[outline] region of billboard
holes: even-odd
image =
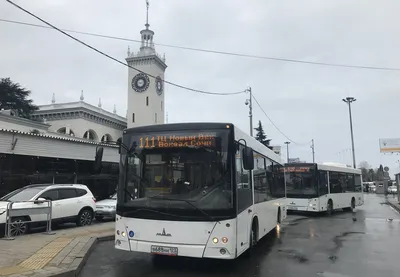
[[[276,152],[274,153],[280,156],[281,154],[281,146],[271,146],[273,151]]]
[[[301,163],[301,162],[300,158],[289,158],[288,161],[288,163]]]
[[[386,138],[382,139],[379,139],[380,151],[381,153],[400,152],[400,138]]]

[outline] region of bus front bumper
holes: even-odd
[[[300,211],[313,212],[317,212],[318,210],[317,206],[300,206],[288,205],[287,208],[288,211]]]
[[[213,246],[200,245],[182,244],[174,244],[133,240],[125,241],[127,240],[118,240],[118,238],[115,242],[115,248],[121,250],[139,252],[149,253],[158,255],[177,256],[181,256],[199,258],[229,259],[235,259],[236,255],[235,250],[233,247],[219,245]],[[172,253],[158,253],[154,252],[154,247],[158,248],[173,249]]]

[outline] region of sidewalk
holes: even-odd
[[[394,209],[400,213],[400,204],[398,200],[397,195],[394,197],[392,195],[388,195],[385,199],[389,205],[393,207]]]
[[[89,255],[92,248],[98,240],[102,240],[113,239],[115,222],[108,222],[89,226],[57,230],[55,235],[49,235],[41,233],[28,235],[17,237],[13,240],[4,240],[0,239],[0,276],[17,277],[28,277],[63,276],[63,277],[76,276],[84,264]]]

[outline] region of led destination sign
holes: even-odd
[[[300,173],[311,172],[309,171],[313,169],[313,167],[301,166],[296,167],[292,166],[289,166],[284,169],[286,173],[287,172]]]
[[[213,135],[204,133],[199,133],[197,134],[173,135],[160,135],[140,136],[137,141],[137,147],[141,149],[146,148],[172,148],[195,147],[216,147],[216,142],[217,138]]]

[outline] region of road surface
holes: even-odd
[[[116,251],[113,246],[113,241],[100,243],[90,256],[86,265],[82,271],[79,277],[135,277],[139,276],[154,277],[187,277],[191,276],[246,277],[272,276],[287,277],[310,277],[314,276],[333,277],[363,276],[361,277],[394,276],[400,276],[400,215],[389,206],[384,203],[384,198],[373,194],[365,194],[365,206],[357,209],[356,213],[346,212],[336,212],[332,217],[320,216],[308,216],[290,215],[289,220],[279,234],[271,234],[260,242],[253,258],[242,257],[235,261],[230,261],[195,259],[180,257],[161,257],[154,262],[153,257],[147,254]]]

